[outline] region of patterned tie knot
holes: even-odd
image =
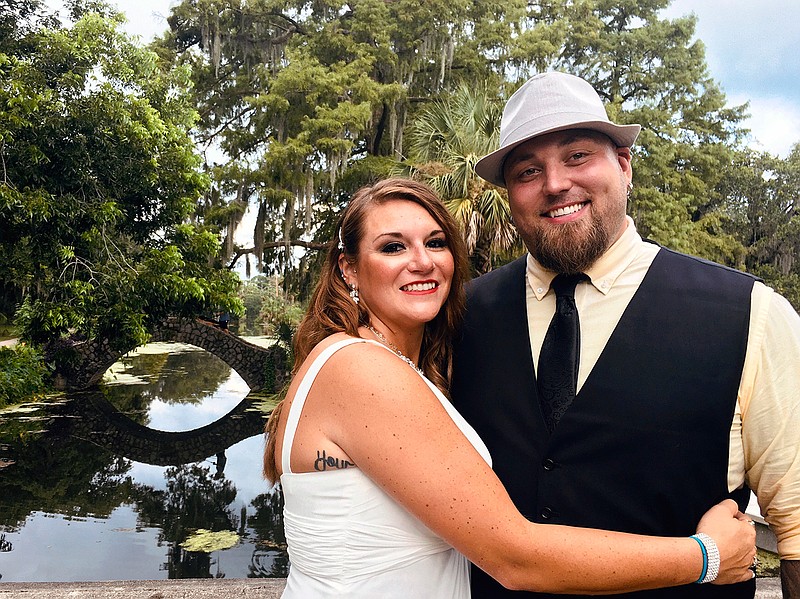
[[[583,273],[578,273],[576,274],[560,274],[555,277],[551,283],[551,289],[553,289],[557,298],[566,297],[574,298],[575,287],[581,282],[589,280],[589,277]]]

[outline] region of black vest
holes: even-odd
[[[547,434],[539,406],[526,317],[524,257],[469,284],[468,309],[462,338],[458,342],[452,392],[455,405],[482,437],[492,455],[494,468],[520,512],[532,521],[668,536],[692,535],[703,512],[727,496],[729,434],[746,350],[753,277],[703,260],[661,249],[581,390],[551,436]],[[754,597],[753,582],[732,586],[699,585],[622,595],[626,597]],[[477,568],[473,568],[473,598],[548,595],[507,592]],[[750,493],[746,488],[734,496],[744,510]]]

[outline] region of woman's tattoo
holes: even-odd
[[[342,458],[328,457],[324,449],[322,452],[317,451],[317,458],[314,463],[314,469],[317,471],[325,471],[329,469],[344,469],[355,466],[355,463]]]

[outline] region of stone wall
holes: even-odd
[[[199,347],[215,355],[224,361],[241,376],[252,391],[276,392],[284,385],[288,375],[285,350],[277,345],[266,348],[250,343],[227,331],[223,331],[207,321],[192,319],[168,318],[152,330],[151,342],[168,341],[185,343]],[[114,349],[107,338],[73,343],[49,351],[57,364],[56,383],[59,388],[70,390],[82,390],[97,384],[108,369],[123,355],[136,348]]]

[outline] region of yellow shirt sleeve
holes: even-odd
[[[737,415],[741,428],[741,456],[746,481],[757,497],[762,514],[777,537],[779,553],[782,559],[800,560],[800,317],[787,300],[758,282],[752,292],[750,327],[747,352],[740,388]]]

